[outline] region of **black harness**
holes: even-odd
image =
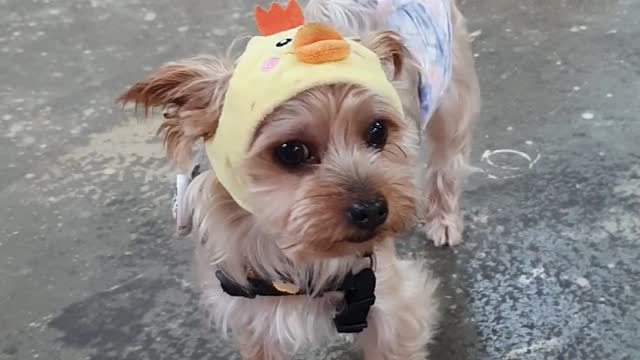
[[[338,333],[360,333],[368,326],[367,319],[370,308],[376,301],[375,293],[376,279],[373,268],[366,268],[355,274],[349,273],[336,289],[328,289],[323,292],[335,291],[345,293],[342,301],[337,307],[333,321]],[[285,291],[282,287],[271,281],[251,276],[247,277],[249,288],[241,286],[225,275],[222,271],[218,270],[215,274],[224,292],[231,296],[253,299],[259,296],[309,296],[311,295],[300,290],[292,291]]]

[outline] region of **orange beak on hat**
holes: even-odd
[[[335,29],[323,24],[308,24],[301,27],[295,36],[293,45],[294,49],[294,53],[298,60],[305,63],[314,64],[344,60],[350,53],[350,45]]]

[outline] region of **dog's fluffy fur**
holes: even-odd
[[[198,176],[188,188],[186,211],[192,211],[196,236],[196,255],[206,304],[217,324],[234,332],[244,359],[284,359],[291,353],[310,345],[317,345],[336,334],[332,320],[341,293],[325,293],[322,297],[292,296],[249,299],[228,296],[222,291],[214,275],[215,269],[221,269],[238,284],[246,284],[246,267],[250,266],[260,276],[271,279],[284,275],[312,293],[340,282],[346,274],[362,268],[362,254],[374,249],[377,257],[377,299],[369,314],[369,326],[358,338],[367,359],[424,359],[437,322],[437,306],[434,296],[436,282],[418,262],[398,260],[392,240],[413,224],[417,212],[424,222],[424,231],[437,245],[461,243],[463,226],[458,204],[469,151],[472,121],[479,108],[479,93],[468,36],[462,17],[452,1],[454,62],[452,79],[442,103],[422,134],[418,129],[420,112],[417,92],[418,70],[398,35],[386,31],[373,10],[355,6],[353,0],[312,0],[305,11],[308,20],[329,23],[345,33],[358,38],[388,65],[410,122],[395,118],[389,104],[366,88],[347,84],[326,85],[310,89],[283,103],[263,121],[256,132],[245,166],[251,182],[251,202],[258,211],[253,214],[240,208],[210,172]],[[189,163],[194,142],[214,136],[233,66],[213,57],[202,56],[189,60],[169,64],[122,95],[121,101],[149,108],[166,108],[165,121],[160,128],[169,158],[184,167]],[[383,194],[389,205],[389,219],[373,234],[362,234],[345,224],[343,210],[355,195]],[[272,155],[274,146],[293,138],[314,144],[314,151],[322,156],[321,161],[306,171],[290,171],[275,163]],[[381,152],[364,147],[362,136],[372,119],[386,118],[391,132],[386,146]],[[428,166],[423,183],[418,183],[411,172],[428,157]],[[421,151],[420,140],[427,140],[431,150],[428,156]],[[369,237],[363,242],[345,241],[364,237]]]

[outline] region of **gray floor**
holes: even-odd
[[[190,243],[173,237],[169,212],[170,178],[152,127],[138,124],[112,103],[118,93],[162,62],[202,53],[220,53],[236,35],[253,32],[251,1],[227,0],[56,0],[0,0],[0,162],[0,359],[238,359],[219,336],[206,331],[192,282]],[[444,284],[442,291],[446,321],[432,351],[435,359],[640,359],[640,139],[640,0],[560,0],[554,1],[468,0],[462,4],[477,37],[474,43],[483,90],[484,110],[477,131],[472,163],[485,170],[468,179],[464,201],[467,243],[455,249],[436,249],[416,235],[402,244],[403,251],[429,259]],[[305,359],[359,358],[338,344]]]

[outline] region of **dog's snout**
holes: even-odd
[[[374,198],[376,199],[363,201],[362,200],[356,201],[349,206],[347,210],[347,216],[350,223],[359,229],[364,230],[374,230],[386,221],[388,214],[388,207],[385,199],[381,197]]]

